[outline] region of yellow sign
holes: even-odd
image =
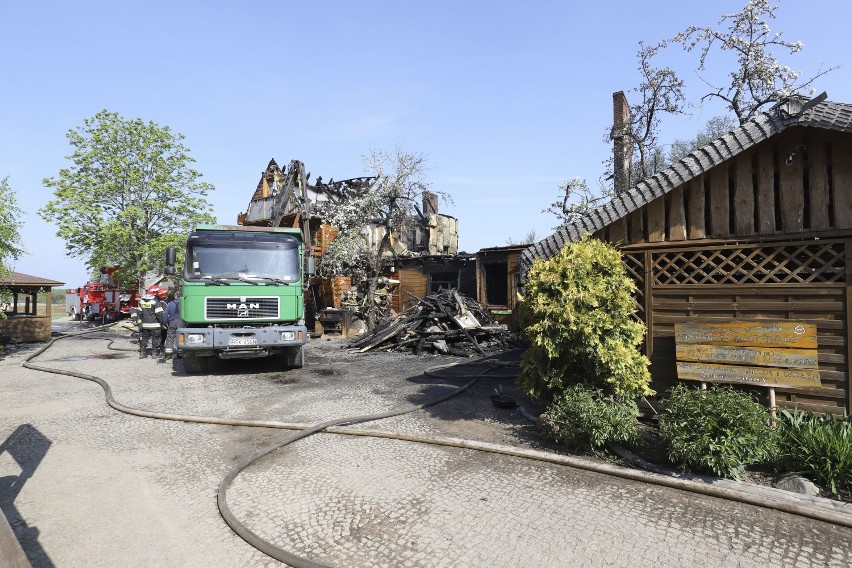
[[[784,369],[710,364],[697,362],[677,362],[678,379],[708,382],[743,384],[766,387],[820,388],[819,370],[809,369]]]
[[[735,346],[770,347],[810,349],[817,349],[816,325],[808,324],[789,321],[768,321],[752,320],[748,321],[685,323],[675,323],[675,338],[677,344],[693,344]]]
[[[677,371],[678,379],[708,382],[743,384],[773,388],[777,387],[800,388],[820,388],[816,329],[816,325],[789,321],[734,320],[736,321],[691,322],[675,324]]]
[[[799,368],[818,369],[818,352],[814,349],[781,349],[777,348],[726,346],[689,344],[676,344],[676,360],[715,363],[724,363],[771,367]]]

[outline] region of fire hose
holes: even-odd
[[[173,414],[129,407],[115,400],[109,383],[93,375],[37,365],[30,362],[48,349],[58,340],[99,332],[115,325],[114,323],[56,337],[23,361],[22,366],[29,369],[79,378],[97,383],[104,391],[107,404],[119,412],[147,418],[206,424],[286,429],[299,431],[244,458],[232,467],[219,485],[217,499],[220,514],[231,529],[252,546],[271,557],[296,568],[328,568],[328,565],[300,556],[276,546],[253,532],[232,513],[227,501],[228,488],[239,474],[254,463],[273,452],[319,432],[342,435],[380,438],[480,451],[540,461],[682,490],[704,495],[736,501],[852,528],[852,515],[848,511],[827,509],[766,494],[755,495],[736,487],[704,484],[678,476],[630,469],[610,464],[577,457],[454,438],[402,434],[388,431],[347,429],[340,426],[358,424],[403,415],[441,403],[469,389],[481,378],[513,378],[509,375],[492,375],[491,371],[508,365],[503,363],[478,359],[434,367],[423,372],[426,376],[442,379],[468,379],[466,383],[447,394],[423,403],[382,413],[339,418],[317,424]],[[444,370],[466,364],[486,365],[485,372],[450,376],[438,374]]]

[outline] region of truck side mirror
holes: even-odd
[[[305,271],[308,276],[314,276],[316,273],[316,261],[315,257],[310,256],[306,258],[306,263]]]
[[[174,267],[176,260],[176,249],[173,247],[167,247],[165,251],[165,263],[167,267]]]
[[[164,274],[167,275],[172,276],[172,275],[176,274],[176,270],[174,266],[166,266],[164,269]]]

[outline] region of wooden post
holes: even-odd
[[[846,379],[847,399],[848,403],[847,410],[852,415],[852,332],[849,325],[852,321],[852,239],[845,239],[846,288],[846,320],[847,318],[846,333],[847,355],[846,361],[847,375]]]
[[[703,176],[699,176],[689,182],[688,193],[689,220],[688,235],[689,239],[700,239],[705,238],[706,234],[705,219],[705,197]]]
[[[710,170],[710,217],[711,225],[710,232],[713,237],[722,237],[731,234],[730,221],[730,211],[728,177],[728,171],[725,164],[721,164]]]
[[[669,240],[674,241],[680,241],[685,240],[687,235],[685,223],[685,214],[683,194],[684,189],[681,185],[670,192],[671,197],[668,214],[669,236]]]
[[[779,138],[779,178],[780,188],[779,192],[782,227],[782,231],[788,233],[802,232],[804,225],[803,151],[795,152],[801,142],[801,135],[796,128],[782,133]]]
[[[777,417],[776,412],[776,396],[774,388],[768,388],[769,404],[770,410],[770,414],[772,421],[774,427],[775,421]]]
[[[635,211],[629,215],[629,230],[630,234],[628,235],[630,243],[637,243],[645,241],[644,233],[642,209],[640,208],[639,210]]]
[[[654,278],[654,272],[652,262],[652,255],[650,250],[645,250],[643,259],[644,267],[644,290],[645,312],[646,336],[645,340],[646,346],[646,355],[650,360],[653,354],[654,340],[653,296],[653,290],[652,286]]]
[[[838,136],[834,137],[832,165],[834,181],[833,187],[834,191],[834,213],[835,229],[847,229],[852,228],[852,189],[852,150],[852,144],[849,143],[848,138]]]
[[[757,234],[770,234],[776,232],[775,217],[774,168],[772,150],[770,146],[764,146],[758,154],[758,191],[757,202],[758,221]]]
[[[648,242],[660,242],[665,240],[665,226],[666,222],[665,215],[665,197],[660,197],[647,204],[648,220]]]
[[[735,230],[737,235],[750,235],[754,234],[754,191],[752,179],[752,158],[750,153],[744,153],[737,158],[735,168],[736,183],[735,184],[735,196],[734,200],[735,206],[734,216],[735,220]]]
[[[627,233],[626,226],[626,220],[623,218],[616,221],[610,225],[609,242],[614,245],[618,245],[623,244],[626,240]]]
[[[809,192],[810,228],[815,231],[828,230],[830,226],[829,217],[829,186],[825,148],[823,144],[808,146],[809,168]]]

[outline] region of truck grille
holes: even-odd
[[[205,320],[241,320],[274,319],[279,318],[279,297],[207,297],[205,301]]]

